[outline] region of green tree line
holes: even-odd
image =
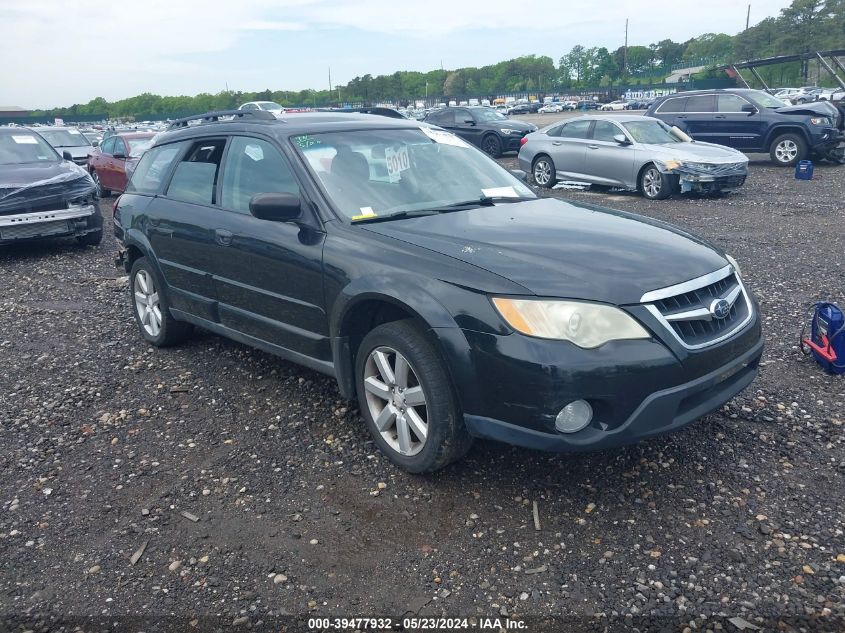
[[[285,106],[322,106],[345,103],[409,102],[417,99],[468,96],[480,97],[523,92],[550,92],[662,81],[672,68],[682,64],[712,67],[722,63],[818,50],[845,48],[845,0],[794,0],[789,7],[734,36],[722,33],[707,33],[683,42],[667,39],[648,45],[635,45],[614,49],[576,45],[556,62],[551,57],[530,55],[486,66],[424,72],[398,71],[389,75],[363,75],[333,89],[292,91],[266,89],[259,92],[224,91],[216,94],[203,93],[193,96],[163,96],[147,93],[112,102],[98,97],[86,103],[34,112],[38,115],[70,117],[77,115],[107,114],[111,118],[146,116],[167,116],[236,108],[244,102],[260,100],[275,101]],[[763,68],[760,72],[764,79],[777,85],[802,84],[802,67],[797,63]]]

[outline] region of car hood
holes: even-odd
[[[737,150],[717,144],[696,141],[684,143],[674,143],[669,145],[657,144],[640,144],[636,148],[647,150],[662,158],[671,158],[686,161],[721,163],[747,163],[748,159],[745,155]]]
[[[71,146],[55,147],[56,151],[61,155],[65,151],[69,152],[74,158],[81,157],[85,157],[89,154],[93,152],[94,149],[93,146],[87,145],[82,145],[80,146]]]
[[[71,162],[65,161],[8,165],[0,165],[0,214],[16,213],[29,211],[34,207],[41,207],[53,205],[52,208],[62,208],[67,202],[93,193],[94,184],[87,172],[82,168]]]
[[[812,116],[816,115],[831,116],[831,111],[829,106],[824,102],[812,102],[807,104],[786,106],[774,109],[774,111],[783,114]]]
[[[494,273],[526,288],[526,293],[540,296],[592,300],[620,305],[638,303],[644,293],[692,279],[714,271],[728,264],[723,256],[705,241],[670,225],[643,217],[584,204],[570,203],[551,198],[547,198],[422,217],[361,225],[367,230],[443,254]]]

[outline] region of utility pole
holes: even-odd
[[[750,25],[750,14],[751,4],[749,3],[747,8],[747,12],[746,25],[745,29],[748,30]]]
[[[628,23],[629,21],[626,17],[625,28],[625,39],[623,55],[623,65],[622,72],[623,76],[627,76],[627,56],[628,50],[627,52],[628,44]]]
[[[331,99],[332,88],[331,69],[329,65],[328,70],[329,91],[329,99]]]

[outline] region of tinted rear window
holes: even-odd
[[[698,113],[703,113],[714,112],[716,104],[714,95],[701,95],[699,96],[692,96],[687,98],[685,112]]]
[[[668,113],[683,112],[686,100],[686,98],[669,98],[658,107],[657,112],[662,113]]]

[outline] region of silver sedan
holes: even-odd
[[[581,116],[557,123],[526,136],[519,152],[519,168],[531,174],[538,185],[551,188],[559,182],[594,184],[640,191],[648,199],[663,199],[675,192],[721,193],[736,189],[744,183],[747,175],[748,158],[739,151],[719,145],[694,141],[676,128],[671,128],[658,119],[634,115],[622,116]]]

